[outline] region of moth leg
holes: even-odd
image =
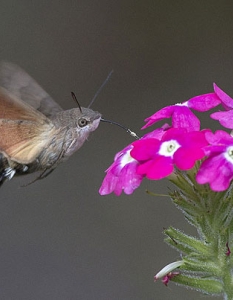
[[[55,169],[58,163],[63,156],[65,152],[65,150],[62,150],[59,155],[55,162],[54,162],[50,168],[46,168],[36,179],[37,180],[43,179],[52,173]]]
[[[45,169],[41,174],[40,172],[40,174],[35,180],[30,183],[32,183],[36,181],[37,180],[39,180],[43,179],[52,173],[55,169],[55,167],[51,168],[53,167]]]
[[[38,180],[44,179],[46,177],[50,174],[56,169],[54,168],[49,168],[45,169],[41,174],[40,172],[40,175],[33,180],[26,184],[21,186],[21,187],[25,187],[30,185]]]
[[[46,177],[52,173],[55,169],[59,161],[63,156],[65,152],[65,150],[62,150],[59,155],[58,157],[52,165],[48,168],[47,168],[41,172],[39,176],[37,177],[32,181],[27,184],[22,186],[23,187],[25,187],[37,181],[38,180],[44,179]]]

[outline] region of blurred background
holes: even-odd
[[[212,83],[216,82],[226,92],[233,96],[233,1],[139,1],[87,0],[67,1],[1,0],[0,5],[0,59],[11,61],[21,66],[65,109],[75,107],[69,92],[74,91],[82,106],[87,106],[110,71],[114,70],[113,75],[93,105],[93,109],[102,113],[104,117],[121,123],[139,134],[145,118],[164,106],[183,101],[195,95],[212,92]],[[154,283],[153,276],[165,265],[178,259],[180,255],[164,243],[163,229],[171,225],[195,235],[195,230],[187,223],[168,197],[152,197],[144,193],[146,189],[161,194],[168,194],[168,180],[156,182],[145,181],[131,196],[123,195],[118,198],[114,195],[100,196],[98,190],[104,177],[104,171],[112,162],[114,154],[134,140],[121,129],[102,122],[99,127],[80,150],[45,179],[23,188],[21,185],[30,181],[31,177],[15,179],[3,185],[0,192],[0,299],[18,300],[77,300],[101,300],[204,299],[201,294],[170,284],[166,287],[160,282]],[[207,118],[204,126],[209,126]]]

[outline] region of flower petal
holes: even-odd
[[[212,190],[218,192],[226,190],[228,188],[233,177],[233,165],[227,161],[225,159],[222,154],[213,157],[211,157],[203,162],[197,174],[196,179],[199,184],[204,184],[209,183]]]
[[[159,149],[160,143],[161,142],[156,139],[149,138],[147,139],[142,139],[137,141],[133,143],[133,147],[134,146],[130,153],[130,155],[134,158],[139,161],[142,161],[147,160],[155,156]]]
[[[220,112],[216,112],[212,114],[211,113],[211,118],[219,121],[221,125],[225,127],[226,128],[233,129],[233,110],[228,110],[230,111]]]
[[[172,118],[172,126],[175,128],[184,128],[189,131],[196,131],[200,130],[200,120],[192,113],[188,107],[182,106],[177,106],[175,110],[174,111]]]
[[[233,99],[228,95],[214,83],[214,90],[216,94],[220,99],[221,100],[223,105],[224,105],[224,107],[229,109],[233,108]]]
[[[202,149],[198,148],[192,149],[194,148],[182,148],[182,147],[178,149],[174,155],[174,164],[181,170],[188,170],[194,167],[195,164],[197,160],[199,160],[205,156],[204,152]]]
[[[197,96],[196,96],[188,100],[188,107],[194,109],[194,110],[204,112],[209,110],[215,107],[221,103],[221,102],[218,96],[214,93],[207,93],[209,94],[205,94]]]
[[[158,180],[163,178],[166,177],[172,173],[174,168],[172,163],[172,159],[169,157],[158,156],[155,160],[150,160],[146,162],[139,165],[138,164],[137,173],[145,176],[150,179],[154,180]]]
[[[166,118],[170,118],[174,110],[174,106],[168,106],[164,108],[163,108],[160,110],[156,112],[156,113],[145,119],[145,123],[146,122],[148,123],[141,128],[144,129],[150,126],[156,122],[157,122]]]

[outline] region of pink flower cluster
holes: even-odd
[[[195,178],[199,184],[209,184],[211,189],[217,192],[226,190],[229,186],[233,178],[233,138],[230,133],[223,130],[219,130],[214,133],[209,129],[201,129],[200,121],[192,111],[204,112],[221,105],[224,111],[212,113],[211,118],[218,121],[224,128],[233,129],[233,99],[224,92],[214,83],[214,92],[197,96],[190,99],[180,104],[165,107],[146,119],[146,124],[142,129],[146,128],[161,120],[167,119],[171,119],[171,126],[166,124],[161,128],[159,128],[145,135],[140,139],[134,142],[116,154],[113,164],[106,171],[106,175],[99,191],[102,196],[113,192],[119,196],[123,190],[127,194],[131,194],[135,189],[139,187],[141,182],[144,177],[154,180],[158,180],[166,177],[172,174],[175,168],[185,171],[193,168],[196,162],[201,160],[202,162]]]

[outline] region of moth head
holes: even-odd
[[[96,130],[100,122],[101,118],[101,114],[98,112],[91,110],[92,109],[82,107],[78,114],[76,110],[76,126],[82,131],[88,131],[90,132]],[[77,109],[78,111],[78,108]]]
[[[63,118],[66,113],[65,120],[66,118],[66,126],[64,127],[65,131],[65,139],[68,146],[64,154],[64,157],[68,157],[80,148],[87,139],[89,135],[92,131],[96,130],[100,122],[101,118],[101,114],[90,109],[82,107],[80,112],[79,108],[75,108],[68,111],[63,111]]]
[[[75,102],[77,103],[78,107],[75,111],[75,116],[77,119],[76,125],[78,129],[79,130],[85,132],[90,132],[96,130],[96,129],[98,126],[101,119],[101,114],[98,112],[93,111],[92,109],[88,108],[81,107],[79,101],[78,101],[74,92],[71,92],[72,97]]]

